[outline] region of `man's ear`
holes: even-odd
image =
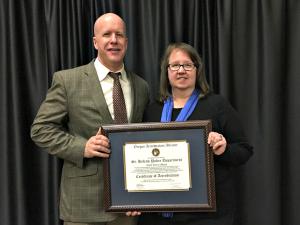
[[[93,40],[94,47],[97,51],[98,49],[98,45],[96,37],[94,35]]]

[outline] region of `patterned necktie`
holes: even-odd
[[[122,73],[116,73],[110,72],[109,75],[110,76],[114,79],[113,88],[113,102],[114,118],[114,122],[117,124],[128,123],[126,108],[124,97],[120,82],[119,78],[121,74]]]

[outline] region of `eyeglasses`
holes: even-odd
[[[171,71],[177,71],[180,69],[181,65],[185,71],[190,71],[194,69],[195,67],[195,65],[191,63],[188,63],[184,64],[169,64],[168,67],[169,67]]]

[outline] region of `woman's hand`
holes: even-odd
[[[209,145],[212,149],[214,154],[216,155],[220,155],[224,153],[226,149],[227,143],[227,142],[223,135],[219,133],[215,132],[210,132],[208,136],[208,143]]]

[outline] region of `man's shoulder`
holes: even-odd
[[[148,85],[147,83],[142,77],[131,71],[127,71],[126,69],[127,76],[130,77],[128,78],[134,82],[146,85]]]
[[[67,69],[57,71],[57,72],[54,73],[56,74],[60,74],[65,76],[77,74],[88,73],[95,68],[92,67],[94,67],[92,62],[89,63],[84,65],[83,65]]]

